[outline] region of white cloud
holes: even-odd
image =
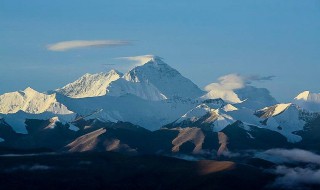
[[[48,45],[47,48],[48,50],[53,51],[64,51],[81,48],[95,47],[112,46],[119,46],[128,45],[130,44],[129,41],[117,40],[75,40],[71,41],[64,41],[53,44]]]
[[[320,170],[316,170],[309,168],[303,168],[297,167],[293,168],[289,168],[285,166],[278,166],[274,171],[275,174],[281,175],[281,177],[278,177],[273,184],[274,185],[272,186],[279,187],[286,189],[308,189],[303,187],[306,185],[320,185]]]
[[[264,152],[264,154],[275,157],[280,157],[283,162],[296,162],[311,163],[320,165],[320,155],[315,154],[309,151],[298,149],[290,149],[292,150],[284,149],[271,149]]]
[[[282,164],[271,170],[267,170],[270,171],[278,176],[275,181],[270,185],[275,188],[288,189],[308,189],[308,186],[320,185],[320,168],[319,170],[320,162],[320,155],[314,153],[309,151],[298,149],[272,149],[265,151],[256,155],[259,158],[273,162],[278,164]],[[289,163],[289,165],[285,166],[286,163]]]
[[[217,83],[212,83],[206,86],[205,89],[207,91],[209,91],[219,89],[230,90],[234,90],[242,88],[245,86],[245,82],[243,77],[241,75],[237,74],[228,74],[230,75],[226,75],[219,78]]]
[[[240,89],[251,83],[255,81],[259,81],[258,82],[271,80],[275,77],[273,76],[263,76],[255,75],[245,76],[238,74],[229,74],[218,78],[218,82],[209,84],[205,88],[206,91],[217,90],[215,89],[231,90],[235,90]]]
[[[221,98],[225,101],[229,102],[230,103],[239,103],[243,102],[238,96],[235,92],[234,90],[241,89],[255,81],[260,82],[268,80],[273,80],[271,79],[275,76],[263,76],[255,75],[245,76],[238,74],[229,74],[218,78],[218,82],[212,83],[208,85],[204,88],[208,93],[202,97],[200,98],[206,99],[210,99]]]
[[[116,59],[121,59],[131,61],[133,61],[136,67],[137,66],[142,65],[147,62],[151,60],[152,59],[161,59],[163,58],[153,55],[142,55],[140,56],[123,57],[120,57]]]
[[[204,88],[208,93],[201,98],[208,99],[210,99],[221,98],[226,101],[230,103],[240,103],[241,101],[237,95],[233,90],[239,89],[244,87],[245,83],[243,77],[237,74],[231,74],[220,77],[218,80],[218,82],[209,84]]]

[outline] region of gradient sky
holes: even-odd
[[[28,85],[39,91],[44,91],[61,87],[87,72],[92,73],[105,71],[109,69],[102,65],[115,63],[114,68],[124,71],[132,66],[129,62],[113,58],[151,54],[158,55],[164,58],[166,62],[201,87],[217,80],[220,76],[232,73],[237,73],[244,75],[276,76],[273,80],[255,84],[256,86],[267,87],[276,98],[281,101],[288,101],[301,91],[308,90],[319,93],[320,71],[320,0],[218,0],[163,0],[159,1],[143,0],[60,0],[49,1],[41,0],[0,0],[0,93],[24,89]],[[128,40],[132,43],[127,46],[88,48],[59,52],[47,50],[47,45],[67,40]]]

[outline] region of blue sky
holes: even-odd
[[[160,1],[142,0],[93,0],[89,1],[79,0],[57,0],[53,1],[35,0],[0,0],[0,93],[23,89],[28,86],[40,91],[44,91],[61,87],[87,72],[92,73],[106,71],[104,64],[117,64],[112,66],[124,71],[131,66],[130,62],[113,58],[151,54],[158,55],[164,58],[166,62],[201,87],[217,80],[220,76],[232,73],[237,73],[244,75],[276,76],[273,80],[255,84],[256,86],[267,87],[279,101],[288,101],[301,91],[308,90],[319,93],[320,69],[320,0],[240,0],[223,0],[219,1],[211,0],[190,1],[186,0],[164,0]],[[70,40],[128,40],[131,44],[123,46],[75,49],[68,51],[48,51],[47,45]]]

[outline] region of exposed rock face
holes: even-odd
[[[202,149],[202,145],[204,141],[205,136],[200,128],[183,128],[185,129],[180,129],[180,131],[178,135],[172,142],[172,144],[175,146],[172,148],[172,152],[179,152],[180,146],[185,143],[190,141],[191,142],[193,143],[195,147],[194,148],[192,152],[195,153],[199,153]]]

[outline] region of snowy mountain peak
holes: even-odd
[[[122,76],[123,74],[117,70],[115,69],[111,69],[108,73],[109,75]]]
[[[137,96],[144,99],[155,101],[166,99],[170,99],[174,97],[185,98],[196,98],[203,94],[202,90],[188,79],[182,76],[179,72],[163,62],[161,57],[157,56],[149,56],[146,63],[134,68],[123,75],[116,70],[112,70],[108,73],[86,74],[74,82],[67,85],[55,91],[72,98],[81,98],[101,96],[105,95],[118,97],[123,95],[130,94]]]
[[[293,99],[297,100],[308,100],[309,94],[310,96],[310,91],[305,91],[301,93]]]
[[[264,108],[263,109],[258,111],[258,112],[263,113],[261,117],[263,118],[267,118],[279,115],[280,114],[289,108],[292,104],[290,103],[284,104],[284,103],[282,104],[276,104],[276,105]]]
[[[315,93],[311,93],[310,91],[305,91],[301,93],[296,97],[295,96],[295,100],[302,100],[310,102],[320,103],[320,92],[319,94]]]
[[[0,114],[7,114],[16,113],[20,111],[33,114],[39,114],[44,112],[47,111],[54,113],[71,113],[64,105],[56,101],[56,94],[49,94],[49,95],[38,92],[29,87],[25,89],[26,90],[7,93],[0,95]]]
[[[119,97],[127,94],[131,94],[147,100],[157,101],[160,100],[177,98],[190,99],[196,98],[204,94],[202,90],[190,80],[184,77],[176,70],[165,63],[161,57],[152,55],[148,55],[144,56],[139,56],[139,61],[143,60],[145,63],[141,65],[137,66],[126,73],[124,75],[115,70],[111,70],[109,73],[85,74],[77,80],[55,91],[71,98],[83,98],[101,96],[105,95]]]
[[[320,112],[320,94],[314,93],[309,92],[311,91],[304,91],[294,98],[293,102],[302,108],[307,110],[309,111],[316,112]]]
[[[62,88],[56,90],[56,91],[69,97],[76,98],[82,98],[89,97],[102,96],[106,94],[107,94],[107,89],[110,83],[122,77],[122,73],[119,72],[115,70],[112,70],[107,73],[103,73],[91,74],[88,73],[84,75],[77,80],[69,84],[68,84]]]
[[[180,75],[180,73],[176,70],[171,67],[163,61],[163,59],[157,56],[152,56],[148,61],[143,64],[138,66],[134,68],[125,75],[131,74],[129,75],[136,75],[140,77],[144,76],[147,77],[148,77],[149,74],[154,74],[167,76],[171,76]]]
[[[153,64],[166,64],[163,62],[163,58],[159,56],[153,55],[146,55],[142,56],[136,56],[139,57],[139,60],[142,64],[140,66],[148,63],[148,64],[152,63]]]
[[[225,105],[222,109],[226,112],[235,111],[239,109],[234,106],[230,104],[226,104],[228,105]]]
[[[147,64],[162,65],[168,65],[162,60],[164,59],[158,56],[154,56],[154,55],[150,57],[150,60],[145,63],[144,64],[144,65]]]
[[[38,93],[38,92],[30,87],[28,87],[24,90],[22,91],[25,92],[27,94],[33,94]]]
[[[296,134],[294,132],[303,130],[307,122],[312,120],[319,116],[307,111],[292,103],[286,104],[279,104],[265,108],[256,112],[256,115],[262,119],[264,119],[261,124],[271,130],[278,132],[286,137],[289,142],[298,142],[302,140],[302,137]]]
[[[167,64],[161,58],[157,56],[153,56],[149,61],[142,65],[138,66],[134,68],[124,75],[124,79],[130,82],[137,83],[143,83],[152,84],[161,94],[167,98],[179,97],[188,98],[195,98],[203,95],[203,91],[190,80],[181,75],[178,71],[171,67]]]

